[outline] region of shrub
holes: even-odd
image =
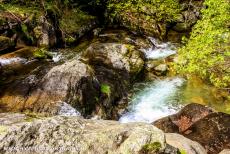
[[[206,5],[206,8],[202,9],[202,13],[203,17],[194,27],[188,40],[186,40],[185,45],[179,49],[179,63],[175,65],[179,73],[189,73],[198,75],[203,78],[209,80],[213,84],[218,87],[230,87],[230,33],[229,29],[230,23],[230,9],[229,0],[207,0],[203,3]]]

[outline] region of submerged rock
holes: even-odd
[[[32,120],[32,122],[26,122],[26,120],[12,124],[10,122],[6,122],[0,118],[1,129],[0,134],[0,152],[3,153],[58,153],[112,153],[116,154],[119,153],[130,153],[134,154],[140,153],[143,149],[148,150],[150,146],[152,152],[162,152],[165,148],[165,140],[164,133],[160,130],[153,126],[148,124],[140,123],[121,124],[114,121],[92,120],[87,120],[77,117],[69,117],[55,116],[55,117]]]

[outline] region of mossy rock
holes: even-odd
[[[84,29],[84,27],[86,27],[97,18],[93,17],[95,16],[88,15],[88,14],[84,12],[79,9],[70,9],[72,10],[65,11],[63,15],[62,16],[60,23],[60,26],[63,31],[68,34],[76,34],[81,33]]]
[[[157,142],[153,142],[155,143],[150,143],[143,146],[142,151],[144,153],[154,153],[159,152],[161,148],[162,148],[161,143]]]
[[[101,92],[107,95],[108,96],[110,96],[111,92],[111,89],[109,85],[107,84],[101,84]]]
[[[8,37],[0,36],[0,55],[3,51],[4,52],[14,47],[15,45],[13,41],[9,38]]]

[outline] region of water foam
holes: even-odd
[[[128,112],[121,117],[119,121],[122,123],[133,122],[145,122],[150,123],[162,117],[172,114],[176,112],[175,106],[177,106],[177,110],[179,107],[176,96],[177,96],[179,88],[183,85],[184,81],[184,79],[178,78],[174,78],[172,79],[166,79],[157,81],[150,84],[147,83],[145,89],[141,90],[135,94],[134,95],[130,103],[129,110],[129,112]]]
[[[154,46],[153,46],[150,48],[146,49],[142,49],[142,50],[145,54],[148,59],[154,59],[165,58],[171,55],[177,54],[176,53],[175,46],[174,46],[170,43],[166,42],[168,43],[162,43],[155,39],[156,38],[149,38],[150,40]]]
[[[0,64],[3,66],[9,65],[15,63],[26,63],[27,60],[25,58],[15,57],[13,58],[0,58]]]
[[[58,115],[67,116],[80,116],[81,114],[74,108],[70,105],[64,102],[62,102],[60,106],[60,108],[58,114]]]
[[[54,52],[50,53],[52,54],[52,59],[54,63],[55,61],[55,63],[60,61],[63,57],[62,58],[62,54]]]

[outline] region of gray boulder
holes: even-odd
[[[153,152],[162,152],[165,148],[165,138],[163,132],[150,124],[139,123],[121,124],[114,121],[92,120],[87,120],[76,117],[68,117],[57,116],[49,118],[36,119],[28,121],[28,119],[17,123],[6,125],[1,124],[0,135],[0,153],[45,153],[43,154],[51,153],[98,153],[102,154],[104,153],[125,154],[129,153],[136,154],[144,150],[150,150]],[[152,146],[151,150],[149,145],[158,145],[156,146]],[[1,123],[7,123],[6,121]]]

